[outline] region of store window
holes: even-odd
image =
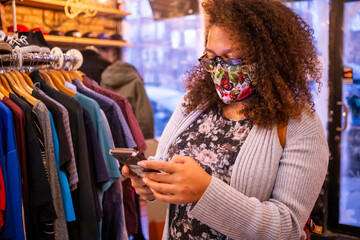
[[[132,64],[135,66],[143,78],[146,91],[153,107],[155,123],[155,136],[160,136],[172,113],[185,92],[183,85],[183,77],[185,72],[189,70],[198,63],[197,59],[201,54],[203,50],[203,39],[202,20],[200,15],[188,15],[183,17],[161,20],[154,20],[152,10],[148,0],[133,0],[126,2],[126,10],[133,14],[126,17],[123,23],[123,30],[124,38],[134,46],[125,48],[123,52],[123,60]]]
[[[359,199],[360,195],[360,44],[360,2],[346,2],[344,9],[344,25],[343,29],[344,33],[343,46],[343,65],[353,70],[353,82],[343,82],[342,89],[342,102],[346,104],[349,108],[348,124],[346,130],[342,133],[341,144],[340,191],[339,214],[339,223],[352,226],[360,227],[360,203]]]
[[[315,108],[322,122],[326,134],[327,133],[328,109],[328,75],[329,53],[329,0],[312,0],[310,1],[290,1],[285,4],[296,12],[314,31],[313,35],[315,40],[315,45],[317,49],[317,54],[323,66],[323,72],[322,85],[320,93],[318,93],[318,85],[313,82],[309,82],[312,90],[313,100],[315,104]]]

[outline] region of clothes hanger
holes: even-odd
[[[0,90],[0,100],[2,101],[4,98],[6,96],[2,94]]]
[[[18,94],[19,96],[23,96],[31,105],[35,105],[35,103],[37,100],[24,90],[11,75],[10,73],[4,73],[5,76],[8,82],[11,86],[17,95]]]
[[[54,74],[59,78],[61,79],[61,83],[64,83],[65,86],[65,81],[66,81],[64,76],[61,74],[59,70],[49,70],[49,72]]]
[[[55,90],[59,90],[55,85],[52,80],[52,79],[48,74],[48,73],[43,70],[39,70],[39,72],[44,81],[51,87],[55,89]]]
[[[73,71],[67,71],[68,75],[70,76],[71,82],[69,83],[72,83],[72,79],[73,80],[77,77],[71,72]]]
[[[4,76],[0,75],[0,93],[4,95],[9,98],[9,92],[4,86],[2,82],[3,82],[1,77],[2,77]]]
[[[2,83],[2,86],[5,91],[5,92],[2,93],[8,93],[6,92],[13,93],[14,93],[8,82],[6,78],[3,74],[0,74],[0,78]],[[8,96],[7,94],[6,96]]]
[[[12,76],[16,81],[17,79],[18,85],[21,85],[23,89],[31,95],[32,95],[32,93],[33,89],[27,84],[24,78],[21,74],[20,72],[14,70],[9,73],[13,75]]]
[[[72,97],[74,97],[76,93],[76,92],[73,91],[65,87],[65,80],[59,72],[52,70],[48,72],[48,73],[56,87],[62,92]]]
[[[83,82],[83,78],[85,75],[84,73],[78,70],[74,71],[75,70],[72,70],[68,72],[71,72],[73,74],[74,78],[75,80],[75,78],[79,80],[81,82]]]
[[[24,77],[25,81],[29,87],[30,86],[32,89],[33,87],[33,83],[29,75],[24,72],[21,72],[21,75]]]
[[[25,90],[19,82],[17,76],[12,73],[6,73],[4,74],[9,83],[16,93],[18,95],[23,97],[32,105],[34,105],[37,100],[36,98],[35,98]]]
[[[72,78],[68,72],[62,69],[59,70],[59,71],[65,79],[65,81],[69,82],[70,84],[72,82]]]
[[[12,86],[12,80],[13,82],[16,86],[17,87],[21,90],[19,91],[25,91],[25,89],[20,85],[22,84],[19,84],[18,78],[14,73],[13,71],[9,71],[11,72],[7,72],[5,75],[5,76],[8,80],[10,84],[11,88]],[[11,77],[11,79],[9,80],[6,74],[10,75]]]

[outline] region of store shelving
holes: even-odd
[[[63,11],[65,6],[66,1],[58,0],[23,0],[18,2],[17,1],[17,5],[27,6],[45,9],[49,9],[54,10]],[[97,16],[100,16],[108,18],[116,19],[120,19],[127,15],[131,15],[130,13],[120,10],[113,8],[109,8],[97,6],[96,8],[97,12]]]
[[[127,46],[131,46],[134,44],[123,41],[107,40],[88,38],[79,38],[66,36],[45,35],[45,40],[55,45],[64,46],[69,46],[73,47],[82,46],[92,45],[100,47],[102,46],[121,47]],[[66,1],[64,0],[21,0],[16,2],[17,5],[56,11],[63,12],[65,7]],[[95,10],[97,11],[96,17],[102,17],[115,20],[121,20],[124,16],[131,15],[130,13],[114,8],[106,7],[96,6]]]
[[[65,36],[45,35],[45,40],[56,45],[61,45],[82,46],[90,45],[99,46],[107,46],[118,47],[131,46],[134,44],[123,41],[107,40],[88,38],[80,38]]]

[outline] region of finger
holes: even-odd
[[[150,187],[153,192],[159,192],[165,194],[175,194],[177,191],[175,185],[163,183],[159,183],[152,180],[148,178],[143,178],[143,180],[148,187]]]
[[[175,180],[173,175],[172,174],[164,173],[146,172],[148,173],[144,173],[144,177],[148,178],[154,181],[162,183],[173,183],[174,181]]]
[[[137,194],[142,196],[143,195],[148,195],[153,194],[153,193],[149,187],[145,186],[146,187],[135,188],[135,190]]]
[[[131,181],[131,185],[135,188],[143,187],[147,185],[142,181],[142,179],[136,176],[130,176]]]
[[[174,204],[181,204],[183,203],[179,198],[178,200],[178,196],[174,195],[170,195],[161,193],[154,191],[153,192],[153,196],[157,199],[167,203]]]
[[[134,172],[130,170],[130,168],[126,165],[125,164],[122,168],[122,174],[126,177],[137,176]]]
[[[180,155],[174,155],[171,160],[171,162],[176,163],[184,164],[187,161],[194,158],[192,158],[192,157]]]
[[[161,171],[162,171],[169,173],[174,173],[176,170],[177,166],[173,163],[169,162],[155,161],[142,160],[144,161],[139,161],[137,164],[142,167],[156,170]]]
[[[152,194],[145,195],[141,195],[139,196],[145,200],[149,201],[150,200],[154,200],[155,198],[155,196],[151,193]]]

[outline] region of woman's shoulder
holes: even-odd
[[[298,119],[290,118],[288,122],[287,131],[287,137],[291,138],[306,137],[304,136],[314,135],[321,136],[326,142],[326,139],[324,129],[321,121],[316,111],[309,108],[310,109],[305,109],[301,114],[300,118]]]
[[[185,92],[183,96],[177,106],[174,112],[173,111],[173,115],[177,115],[177,116],[182,118],[188,116],[190,113],[187,112],[186,107],[189,103],[188,101],[187,94],[189,94],[188,90],[187,92]]]

